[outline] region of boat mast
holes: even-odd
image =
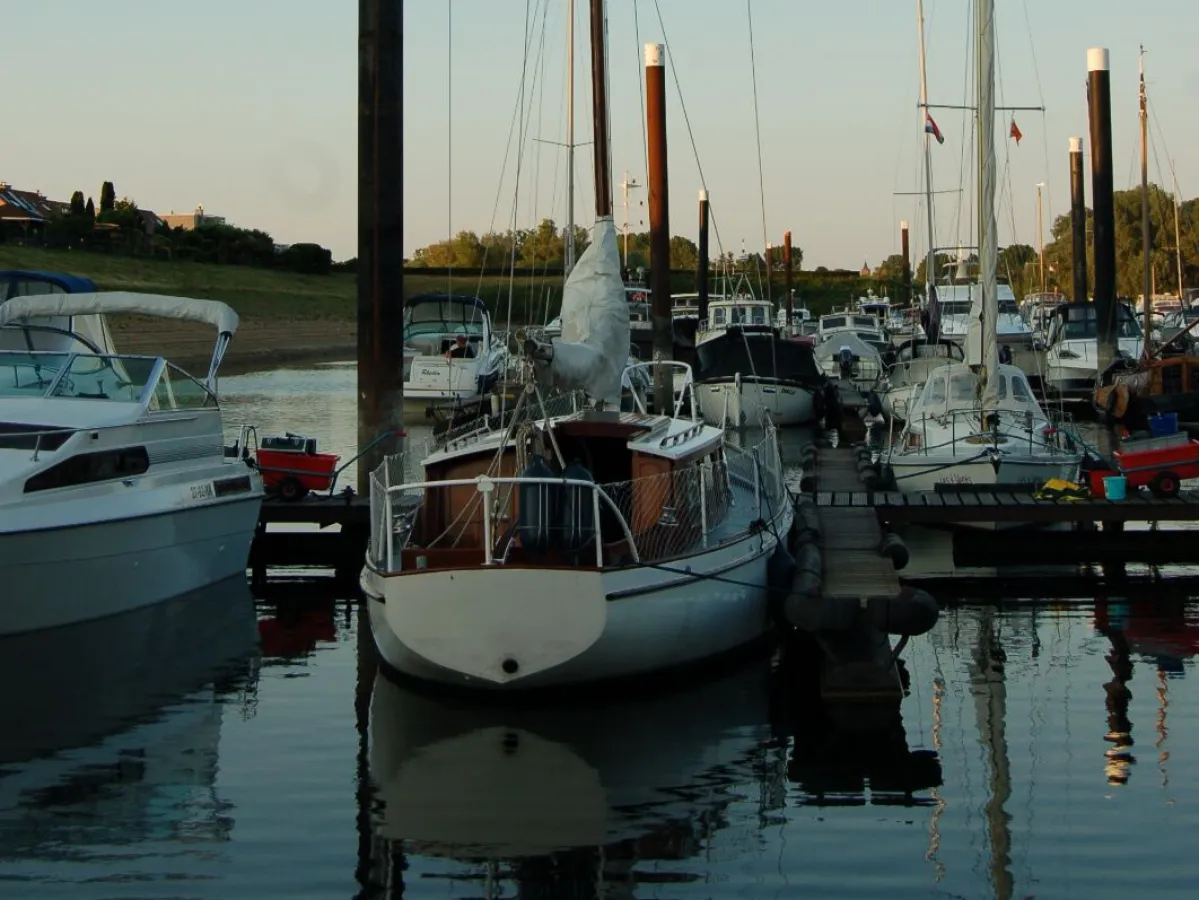
[[[1144,335],[1142,343],[1142,356],[1148,356],[1152,324],[1153,296],[1149,197],[1147,167],[1147,98],[1144,71],[1144,49],[1142,44],[1139,56],[1139,104],[1141,151],[1141,213],[1143,269],[1143,323]]]
[[[978,29],[977,70],[978,94],[978,125],[980,285],[982,301],[982,320],[981,401],[983,409],[994,408],[998,401],[997,382],[992,378],[998,371],[997,319],[998,311],[996,274],[997,262],[997,241],[994,203],[996,182],[995,167],[994,126],[995,107],[994,94],[994,0],[976,0],[976,20]]]
[[[606,34],[606,0],[590,0],[591,70],[594,143],[593,148],[596,218],[611,218],[613,210],[613,197],[611,175],[611,149],[609,140],[608,77]]]
[[[575,0],[567,0],[568,8],[568,51],[567,74],[567,128],[566,141],[568,154],[567,159],[567,213],[564,258],[564,275],[568,276],[574,267],[576,249],[574,215],[574,87],[574,49],[575,41],[574,30]]]
[[[931,153],[931,145],[932,135],[927,131],[928,107],[923,0],[917,0],[917,6],[919,37],[918,41],[919,55],[921,128],[924,139],[925,197],[927,218],[926,285],[935,284],[934,222]],[[926,288],[926,307],[932,294]]]
[[[1176,252],[1176,259],[1179,301],[1181,305],[1184,299],[1183,270],[1181,252],[1180,229],[1180,220],[1181,202],[1174,164],[1173,160],[1170,160],[1171,172],[1174,190],[1174,209]]]

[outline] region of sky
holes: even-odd
[[[5,53],[9,84],[0,132],[0,179],[65,200],[75,188],[98,198],[101,181],[159,213],[203,207],[235,224],[265,229],[280,242],[317,241],[343,259],[356,254],[357,4],[343,0],[207,0],[202,4],[148,3],[141,0],[4,0]],[[915,0],[751,0],[753,43],[745,0],[608,0],[613,179],[645,182],[642,43],[666,43],[671,232],[695,236],[697,190],[706,182],[721,247],[736,252],[778,242],[789,228],[808,268],[872,265],[899,249],[899,220],[910,220],[914,255],[927,246],[922,200],[895,193],[920,190],[922,149]],[[404,0],[404,252],[457,232],[529,227],[545,217],[565,222],[565,66],[567,0]],[[1144,43],[1151,103],[1151,180],[1170,181],[1167,157],[1173,157],[1182,196],[1199,195],[1199,121],[1192,112],[1199,85],[1199,21],[1189,0],[996,0],[999,104],[1045,107],[1045,112],[1015,112],[1023,138],[1019,146],[1006,137],[1011,113],[997,115],[1000,243],[1036,243],[1036,184],[1044,183],[1044,229],[1068,207],[1067,138],[1086,135],[1086,48],[1103,45],[1111,50],[1116,188],[1138,181],[1137,44]],[[938,246],[971,242],[973,156],[967,112],[935,110],[945,141],[933,155]],[[930,103],[969,104],[970,0],[925,0]],[[586,2],[576,0],[576,144],[591,141]],[[576,223],[593,221],[590,145],[576,149]],[[647,230],[643,188],[630,191],[630,227]],[[509,133],[523,95],[523,153]],[[625,218],[619,186],[615,197],[618,226]]]

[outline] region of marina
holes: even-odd
[[[0,182],[0,898],[634,898],[668,897],[1191,897],[1199,872],[1199,291],[1187,283],[1198,208],[1150,183],[1151,120],[1143,47],[1139,75],[1140,187],[1116,191],[1112,97],[1130,80],[1125,58],[1069,39],[1079,77],[1085,57],[1087,139],[1069,138],[1069,157],[1049,151],[1079,117],[1055,112],[1084,91],[1055,67],[1047,103],[1026,9],[1029,58],[1010,37],[1018,17],[992,0],[915,8],[902,139],[837,152],[857,168],[847,198],[895,161],[891,212],[855,213],[851,241],[761,76],[785,55],[778,39],[795,10],[743,9],[749,52],[704,57],[671,8],[605,0],[455,10],[360,0],[353,258],[308,242],[191,213],[142,210],[105,179],[97,206],[76,189],[68,204]],[[287,227],[347,229],[332,170],[297,190]],[[860,269],[828,268],[829,246],[884,247],[870,220],[887,224],[899,251]],[[339,133],[298,71],[295,94],[308,108],[307,134]],[[1036,248],[1012,183],[1036,171]],[[752,91],[736,104],[706,69],[747,74]],[[1050,171],[1069,172],[1070,214],[1053,217]],[[233,214],[272,205],[266,192],[215,197]],[[1019,155],[1024,128],[1043,132],[1043,162]],[[498,83],[518,90],[506,147]],[[218,376],[237,334],[260,343]],[[757,194],[739,169],[756,149]]]

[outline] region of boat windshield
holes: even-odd
[[[980,398],[980,385],[978,375],[969,371],[957,371],[947,377],[939,373],[927,381],[920,403],[930,415],[939,415],[946,412],[957,412],[976,409]],[[999,407],[1039,412],[1039,407],[1025,378],[1009,369],[994,378]]]
[[[940,304],[940,311],[942,316],[955,316],[968,315],[970,311],[971,303],[968,301],[945,301]]]
[[[450,300],[426,300],[407,307],[404,314],[404,339],[408,340],[414,337],[462,333],[468,336],[482,337],[484,330],[484,313],[476,306]]]
[[[50,396],[64,398],[110,400],[120,402],[138,402],[154,372],[157,359],[153,357],[129,356],[105,356],[89,355],[75,355],[52,389]]]
[[[70,358],[69,353],[6,351],[0,353],[0,396],[43,396]]]
[[[1085,306],[1058,307],[1065,310],[1065,320],[1061,338],[1066,340],[1093,339],[1098,337],[1098,321],[1093,303]],[[1118,308],[1117,317],[1117,336],[1127,338],[1141,337],[1140,326],[1127,308],[1121,304]]]
[[[1015,300],[1001,297],[998,301],[998,314],[1019,316],[1019,310]]]

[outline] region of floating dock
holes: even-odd
[[[312,495],[291,502],[269,497],[262,504],[257,532],[251,548],[248,564],[253,582],[260,585],[266,581],[266,567],[331,569],[338,580],[355,582],[362,567],[370,529],[370,499],[348,490],[334,495]]]

